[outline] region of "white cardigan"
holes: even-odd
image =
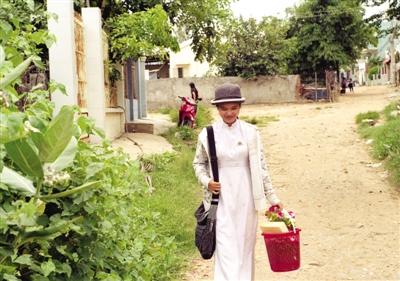
[[[267,207],[265,198],[272,205],[277,205],[280,201],[274,191],[267,168],[262,144],[258,128],[255,126],[237,119],[237,122],[242,122],[245,126],[249,152],[249,160],[255,210],[265,210]],[[208,189],[208,184],[212,177],[212,171],[209,157],[207,131],[204,127],[198,138],[196,153],[193,163],[196,176],[203,187],[203,201],[206,212],[210,209],[212,194]],[[215,124],[212,125],[215,131]],[[222,120],[218,122],[223,122]]]

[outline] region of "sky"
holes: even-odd
[[[268,16],[285,17],[285,10],[287,7],[291,7],[295,4],[298,5],[302,2],[299,0],[241,0],[230,5],[236,17],[237,16],[241,15],[245,18],[253,17],[260,20],[263,16]],[[381,7],[367,8],[366,15],[367,17],[381,10],[384,10],[384,6]]]

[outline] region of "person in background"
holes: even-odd
[[[354,92],[353,86],[353,82],[351,78],[350,78],[348,83],[348,87],[350,92]]]
[[[342,79],[341,88],[341,94],[345,94],[346,93],[347,83],[346,78],[344,78]]]
[[[216,106],[221,118],[212,125],[214,131],[216,152],[218,160],[219,183],[213,180],[208,150],[208,141],[206,127],[202,130],[198,138],[196,153],[193,163],[196,176],[203,187],[203,201],[206,211],[210,209],[212,194],[219,194],[219,202],[217,210],[216,237],[216,247],[214,255],[214,280],[254,280],[255,270],[255,250],[258,221],[258,211],[267,209],[267,201],[279,211],[283,209],[283,205],[276,195],[267,169],[263,146],[258,128],[255,126],[238,119],[242,103],[246,100],[241,95],[241,90],[238,85],[226,83],[216,88],[215,97],[210,103]]]
[[[195,113],[197,113],[197,102],[199,98],[198,90],[197,89],[194,83],[192,81],[189,85],[191,89],[191,98],[196,102],[196,106],[195,104],[194,109]]]
[[[197,101],[199,97],[198,91],[194,83],[192,82],[188,85],[190,85],[191,91],[191,98],[195,101]]]

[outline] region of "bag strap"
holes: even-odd
[[[213,127],[211,125],[206,127],[207,131],[209,150],[209,155],[214,179],[212,179],[216,182],[220,181],[219,180],[218,169],[218,159],[216,153],[214,135]],[[212,196],[212,200],[213,199],[211,203],[216,205],[218,204],[219,194],[214,194],[213,192]]]

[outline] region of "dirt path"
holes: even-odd
[[[269,171],[276,191],[286,209],[296,212],[298,225],[301,229],[301,266],[300,270],[284,273],[275,273],[270,270],[264,242],[259,232],[256,248],[256,280],[400,280],[400,243],[399,239],[400,215],[399,199],[387,182],[386,173],[382,167],[374,168],[367,165],[376,162],[368,155],[368,145],[356,134],[355,115],[371,110],[380,111],[392,100],[400,100],[400,93],[387,86],[376,86],[372,87],[355,87],[355,93],[342,95],[337,103],[313,103],[278,105],[245,105],[241,112],[241,116],[274,116],[280,120],[260,129],[267,157]],[[200,256],[193,261],[193,269],[187,272],[187,280],[213,280],[213,260],[203,261]],[[266,219],[260,213],[260,222]]]

